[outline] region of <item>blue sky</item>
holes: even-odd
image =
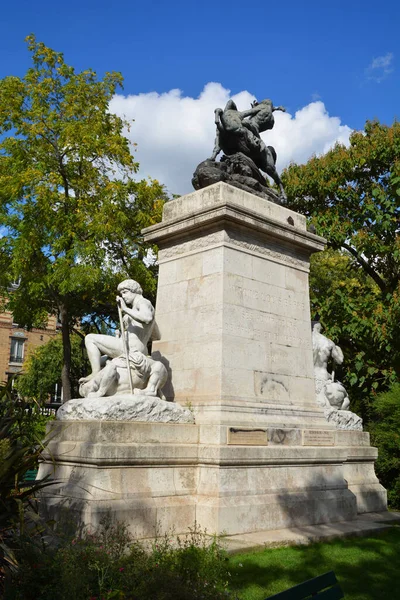
[[[121,71],[125,79],[124,92],[115,102],[114,109],[136,120],[131,136],[138,144],[138,159],[142,167],[141,174],[162,178],[173,192],[190,191],[190,177],[196,163],[210,154],[213,142],[213,102],[223,102],[232,94],[245,109],[252,97],[271,97],[276,104],[283,104],[288,111],[269,134],[268,141],[277,147],[281,168],[291,160],[304,161],[311,153],[324,151],[338,139],[345,142],[351,129],[362,129],[366,119],[376,118],[390,125],[395,117],[400,118],[400,43],[399,39],[400,3],[389,0],[380,4],[369,0],[363,3],[354,1],[330,3],[322,1],[247,4],[233,0],[228,3],[179,1],[147,2],[71,0],[67,3],[20,0],[3,6],[0,77],[10,74],[22,76],[30,65],[30,58],[23,40],[29,32],[51,47],[64,53],[66,61],[78,70],[91,67],[101,75],[108,70]]]

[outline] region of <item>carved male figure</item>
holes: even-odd
[[[118,289],[120,295],[116,299],[124,315],[125,334],[128,338],[128,344],[130,353],[136,350],[147,354],[147,344],[150,339],[151,334],[154,323],[154,310],[150,302],[142,296],[142,289],[136,281],[129,279],[119,284]],[[99,334],[90,334],[85,337],[85,344],[92,371],[90,375],[80,380],[82,383],[91,380],[101,369],[101,359],[102,355],[106,355],[111,358],[115,358],[124,354],[123,336],[117,337]]]
[[[97,397],[129,392],[130,388],[128,372],[128,366],[131,370],[133,387],[140,390],[143,395],[161,395],[160,389],[165,383],[167,376],[166,368],[161,362],[152,360],[147,354],[147,346],[155,326],[154,315],[154,309],[151,303],[142,296],[142,289],[138,283],[130,278],[119,284],[118,289],[120,296],[116,297],[123,316],[124,330],[120,337],[97,334],[90,334],[85,337],[85,344],[92,371],[90,375],[81,379],[80,392],[82,396]],[[102,370],[104,355],[111,359]]]
[[[343,385],[339,382],[335,380],[334,369],[330,374],[328,370],[328,363],[331,359],[334,364],[342,364],[344,357],[341,348],[328,338],[321,333],[322,327],[320,323],[316,323],[313,328],[312,337],[314,369],[318,398],[325,398],[325,404],[329,405],[339,410],[347,410],[350,404],[347,393]]]
[[[281,106],[275,107],[271,99],[265,99],[260,102],[256,101],[252,103],[252,109],[247,113],[249,117],[243,120],[243,125],[251,130],[256,135],[259,137],[262,132],[272,129],[275,123],[274,119],[273,112],[278,111],[286,112],[285,108]]]
[[[321,331],[322,327],[320,323],[316,323],[313,328],[312,336],[313,354],[315,375],[317,379],[326,380],[331,380],[332,377],[328,370],[328,363],[331,358],[336,364],[342,364],[344,358],[342,350],[331,340],[322,334]]]

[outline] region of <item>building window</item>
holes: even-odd
[[[12,338],[11,339],[11,340],[10,363],[21,363],[23,362],[24,350],[24,339]]]

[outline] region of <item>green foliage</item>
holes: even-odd
[[[396,509],[400,509],[400,384],[396,384],[386,392],[378,395],[373,405],[373,422],[369,425],[371,436],[372,444],[378,447],[379,454],[376,464],[376,471],[381,483],[388,490],[388,501],[391,508]]]
[[[23,477],[26,471],[37,467],[39,457],[46,443],[41,442],[40,438],[34,439],[32,429],[27,418],[27,406],[23,403],[17,406],[11,392],[11,384],[7,386],[0,386],[0,452],[1,456],[0,465],[0,593],[2,590],[5,576],[10,571],[17,570],[18,564],[15,551],[18,546],[15,538],[28,530],[33,533],[35,527],[36,517],[32,500],[37,491],[50,483],[45,479],[29,484],[23,484]]]
[[[369,419],[369,408],[377,388],[384,389],[396,380],[396,372],[393,365],[393,355],[388,350],[390,331],[396,330],[396,324],[388,320],[388,313],[384,306],[386,302],[374,281],[361,269],[356,266],[351,256],[346,252],[330,250],[312,256],[310,278],[310,295],[312,320],[320,319],[324,327],[324,333],[341,346],[345,356],[344,365],[336,370],[336,377],[345,383],[352,402],[351,408],[365,419]]]
[[[5,600],[53,600],[56,596],[60,600],[114,599],[127,600],[217,600],[230,597],[227,591],[228,576],[226,557],[216,541],[195,529],[187,538],[177,540],[175,546],[168,536],[155,541],[150,549],[133,540],[123,524],[113,522],[107,514],[96,531],[84,531],[73,539],[58,539],[58,548],[33,546],[21,548],[20,557],[22,567],[17,575],[9,579],[5,596]]]
[[[24,372],[16,378],[14,386],[20,396],[30,399],[34,399],[41,404],[48,401],[50,395],[54,393],[56,383],[60,383],[60,376],[63,363],[63,349],[61,336],[57,336],[45,344],[35,349],[30,355],[24,366]],[[83,340],[78,334],[72,334],[71,339],[72,358],[71,363],[71,386],[73,397],[79,397],[79,378],[85,375],[88,371],[88,362],[83,349]]]
[[[69,397],[70,346],[69,334],[73,326],[88,313],[103,315],[114,299],[117,280],[128,275],[139,280],[146,292],[155,293],[154,271],[146,268],[142,260],[149,248],[143,241],[139,230],[160,220],[165,192],[157,181],[133,181],[138,166],[133,158],[128,140],[122,133],[130,124],[108,111],[109,102],[122,82],[120,73],[106,73],[101,81],[91,69],[78,73],[65,62],[62,54],[54,51],[29,36],[27,40],[34,64],[23,78],[9,76],[0,81],[0,220],[9,233],[0,239],[0,284],[6,288],[11,282],[20,278],[20,286],[9,296],[9,307],[18,323],[29,327],[46,320],[48,313],[58,315],[62,324],[64,356],[63,385],[65,399]]]
[[[395,122],[391,128],[375,122],[367,122],[364,132],[355,132],[351,135],[349,148],[339,145],[320,158],[314,157],[305,165],[291,165],[284,174],[291,208],[310,216],[319,234],[326,236],[332,247],[347,249],[384,292],[393,292],[398,289],[399,273],[399,252],[398,219],[400,199],[400,124]]]
[[[313,311],[322,315],[327,332],[342,346],[348,360],[352,361],[346,382],[367,395],[386,388],[400,373],[400,248],[399,225],[400,195],[400,124],[396,122],[390,127],[374,122],[367,122],[364,132],[355,132],[351,135],[349,148],[338,145],[323,156],[313,158],[305,165],[291,165],[283,175],[290,207],[308,216],[318,234],[327,238],[329,247],[342,252],[314,260],[314,279],[319,279],[320,298],[313,294]]]

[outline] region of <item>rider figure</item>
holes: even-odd
[[[259,133],[272,128],[274,124],[273,112],[276,110],[285,111],[284,107],[274,107],[271,100],[266,99],[259,103],[255,100],[251,109],[240,112],[232,98],[227,103],[224,110],[218,107],[215,111],[216,136],[214,148],[210,160],[214,162],[222,149],[227,156],[241,153],[251,159],[257,168],[271,177],[280,190],[280,200],[284,203],[287,199],[282,182],[276,169],[276,154],[275,149],[265,144]]]
[[[210,160],[215,160],[220,150],[219,137],[219,132],[222,128],[226,133],[231,133],[237,135],[242,135],[246,140],[250,148],[252,148],[257,152],[263,152],[265,149],[265,144],[261,140],[260,133],[273,128],[274,124],[273,112],[277,110],[285,112],[285,108],[281,106],[275,107],[270,99],[266,99],[260,102],[254,101],[252,104],[252,108],[245,111],[238,111],[237,106],[231,98],[227,103],[224,110],[219,108],[215,110],[215,123],[217,127],[217,132],[214,149]]]
[[[249,117],[243,121],[243,125],[249,129],[258,137],[260,137],[260,133],[273,128],[274,124],[274,119],[273,112],[278,110],[284,112],[285,112],[285,108],[281,106],[274,107],[272,100],[266,99],[259,103],[255,100],[252,104],[252,110],[246,111]]]

